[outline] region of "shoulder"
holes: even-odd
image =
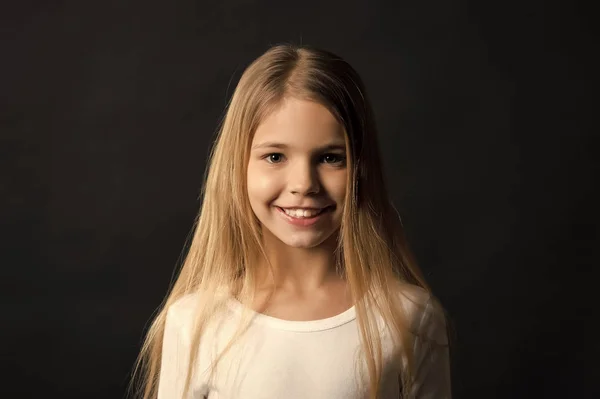
[[[191,327],[193,320],[199,301],[199,296],[196,292],[191,294],[187,294],[174,300],[170,305],[167,305],[166,312],[166,330],[177,330],[181,332],[185,331],[188,332]]]
[[[421,287],[405,283],[398,283],[398,293],[401,302],[408,317],[411,329],[418,336],[429,340],[433,340],[440,344],[447,344],[446,315],[444,310],[440,303],[431,292]]]
[[[186,294],[178,298],[168,306],[167,310],[168,314],[176,316],[191,315],[196,309],[200,300],[200,294],[197,292]]]
[[[196,291],[185,294],[171,302],[171,304],[167,306],[167,321],[174,324],[183,325],[191,324],[200,309],[209,304],[214,306],[216,298],[218,300],[226,297],[225,291],[220,290],[209,298],[209,294],[200,291]]]

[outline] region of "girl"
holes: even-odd
[[[278,45],[268,50],[245,70],[233,95],[213,149],[203,188],[203,203],[191,245],[179,275],[148,332],[133,375],[143,370],[140,391],[143,398],[175,399],[184,398],[254,399],[297,398],[325,399],[382,398],[451,398],[449,358],[444,312],[430,292],[408,248],[401,225],[385,189],[374,118],[361,78],[349,64],[332,53],[306,46]]]

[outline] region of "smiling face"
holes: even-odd
[[[251,207],[260,222],[265,240],[276,239],[294,248],[312,248],[321,244],[340,228],[341,223],[347,175],[345,136],[343,128],[325,107],[315,102],[288,98],[258,126],[252,141],[247,174],[248,195]],[[310,212],[292,212],[294,208],[313,208],[321,213],[312,218]],[[284,213],[285,208],[291,215]]]

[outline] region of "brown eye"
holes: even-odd
[[[328,164],[336,164],[343,163],[344,159],[344,157],[340,155],[336,154],[325,154],[323,157],[323,161]]]
[[[265,157],[269,163],[277,163],[281,162],[282,154],[278,153],[272,153],[274,154],[269,154]]]

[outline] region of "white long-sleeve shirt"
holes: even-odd
[[[356,372],[356,352],[360,346],[360,335],[354,307],[333,317],[311,321],[288,321],[256,313],[250,328],[218,364],[213,382],[208,381],[208,368],[214,356],[224,348],[238,325],[243,305],[231,297],[228,303],[227,311],[207,328],[202,336],[194,375],[187,398],[234,399],[368,399],[368,372],[364,365],[362,378]],[[438,309],[433,306],[427,293],[418,287],[408,286],[408,297],[426,306],[417,307],[410,300],[402,299],[409,312],[413,328],[419,331],[413,348],[415,363],[416,381],[410,398],[427,399],[443,399],[451,397],[449,354],[444,319]],[[190,294],[179,299],[168,309],[162,351],[162,359],[158,390],[158,399],[182,399],[190,352],[193,312],[202,302],[200,294]],[[394,363],[390,336],[383,334],[384,371],[380,386],[381,399],[399,398],[398,370]]]

